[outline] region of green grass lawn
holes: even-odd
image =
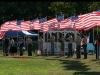
[[[88,59],[83,59],[83,54],[81,59],[76,59],[76,58],[75,54],[72,58],[61,57],[55,56],[38,56],[34,55],[31,57],[26,57],[27,55],[20,58],[14,58],[11,56],[2,56],[2,53],[0,56],[0,75],[100,75],[100,61],[98,60],[94,60],[95,58],[96,57],[92,55],[88,55]]]

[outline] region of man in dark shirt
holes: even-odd
[[[5,47],[4,45],[5,49],[5,51],[4,51],[6,56],[8,56],[8,53],[9,41],[8,37],[6,35],[4,43]]]

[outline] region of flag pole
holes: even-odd
[[[17,56],[18,54],[18,48],[19,50],[18,43],[18,30],[17,33]],[[17,22],[17,19],[16,20]]]
[[[49,51],[47,49],[47,57],[50,51],[50,48]],[[48,31],[47,34],[47,39],[49,35],[48,36]],[[48,39],[47,42],[48,44]],[[46,17],[47,19],[47,16]],[[47,21],[47,20],[46,19],[46,21]]]
[[[57,30],[57,41],[56,45],[57,47],[56,48],[58,49],[58,40],[59,38],[58,33],[58,28]],[[58,57],[60,54],[60,53],[57,49],[56,51],[58,52]],[[56,19],[57,19],[57,15],[56,14]],[[58,21],[59,20],[57,20],[57,21]]]
[[[38,40],[39,38],[40,35],[39,34],[39,29],[38,32]],[[37,18],[38,20],[38,17]]]
[[[38,32],[38,39],[39,41],[40,34],[39,29]],[[39,49],[39,42],[38,44],[38,50],[36,50],[36,55]],[[38,17],[37,18],[38,20]],[[39,25],[40,25],[40,24],[39,23]]]

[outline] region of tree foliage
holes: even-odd
[[[15,20],[15,19],[19,20],[21,19],[28,20],[33,19],[39,17],[37,18],[41,18],[47,16],[49,20],[50,19],[56,17],[56,15],[63,14],[64,14],[65,18],[75,15],[88,13],[94,11],[99,10],[100,8],[100,2],[0,2],[0,24],[1,24],[7,21],[11,20]]]

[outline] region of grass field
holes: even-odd
[[[18,57],[17,55],[14,59],[12,56],[4,56],[0,55],[0,75],[100,75],[100,60],[95,60],[95,56],[91,55],[88,55],[88,59],[83,59],[83,55],[82,55],[81,59],[76,59],[76,58],[75,54],[72,58],[61,57],[55,56],[38,56],[34,55],[31,57],[27,57],[27,54],[25,57],[25,55],[22,57]]]

